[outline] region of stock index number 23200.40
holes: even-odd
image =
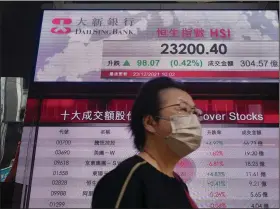
[[[215,43],[208,46],[203,45],[205,44],[200,43],[196,44],[190,43],[191,44],[179,43],[174,43],[170,44],[164,43],[162,44],[161,45],[161,54],[181,55],[190,54],[188,55],[193,55],[198,54],[196,55],[211,54],[218,54],[223,55],[227,53],[227,46],[224,44],[217,44]]]

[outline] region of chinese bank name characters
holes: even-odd
[[[133,26],[138,22],[142,22],[142,18],[124,17],[112,17],[103,15],[103,17],[97,17],[89,18],[81,17],[77,19],[73,20],[72,18],[67,18],[69,26],[74,26],[76,34],[86,34],[107,35],[111,35],[115,34],[122,35],[137,35],[137,28]],[[155,32],[158,38],[176,37],[187,38],[197,38],[202,39],[206,37],[225,39],[230,39],[232,35],[231,34],[231,30],[228,28],[213,28],[209,29],[197,28],[166,28],[157,28]],[[157,26],[161,23],[157,22],[154,22],[155,26]],[[55,18],[59,19],[63,20],[63,18]]]

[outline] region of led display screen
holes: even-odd
[[[279,208],[279,158],[278,101],[246,100],[195,100],[197,106],[203,110],[203,140],[202,145],[197,151],[182,159],[177,165],[175,170],[187,184],[191,195],[200,208]],[[29,198],[29,208],[89,208],[94,188],[99,179],[114,168],[123,160],[138,153],[133,147],[132,139],[127,127],[127,124],[131,118],[130,110],[134,100],[120,99],[105,100],[73,99],[45,99],[42,103],[35,154]]]
[[[34,82],[133,82],[153,77],[166,76],[184,80],[201,79],[240,79],[244,80],[257,79],[278,79],[279,59],[279,28],[277,11],[240,11],[236,10],[228,11],[190,11],[178,10],[166,11],[149,10],[145,11],[119,10],[102,11],[92,10],[83,11],[75,10],[49,10],[44,12]]]

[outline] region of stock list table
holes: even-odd
[[[201,147],[187,158],[178,163],[176,170],[187,183],[192,196],[200,208],[279,208],[279,136],[278,128],[259,127],[250,127],[211,125],[204,125],[203,130],[203,143]],[[31,208],[89,208],[94,188],[99,179],[115,167],[124,159],[137,153],[133,146],[126,124],[95,124],[94,126],[40,127],[38,135],[29,206]]]

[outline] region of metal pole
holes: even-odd
[[[7,130],[7,124],[5,123],[1,123],[1,133],[0,138],[1,136],[0,145],[0,165],[2,161],[4,156],[5,144],[5,138]]]
[[[0,122],[1,126],[0,133],[0,165],[4,156],[5,140],[7,126],[8,125],[4,123],[5,115],[5,96],[6,82],[6,78],[1,78],[0,81],[0,92],[1,98],[0,105],[1,109],[0,116]]]

